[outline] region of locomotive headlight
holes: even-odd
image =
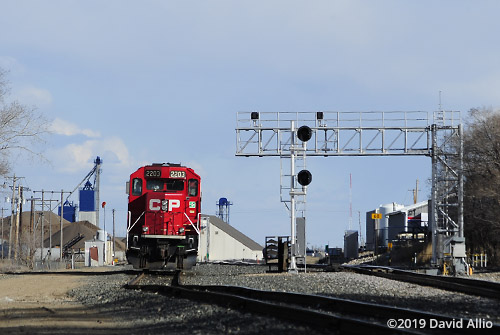
[[[164,211],[168,211],[168,201],[166,198],[164,201],[163,199],[161,203],[162,205],[162,210]]]
[[[180,233],[178,234],[180,234],[184,233],[185,229],[181,227],[178,232]]]

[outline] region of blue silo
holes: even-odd
[[[76,220],[76,207],[73,203],[73,202],[70,203],[67,199],[63,206],[63,218],[68,221],[71,222],[75,222]],[[61,213],[61,208],[59,205],[58,210],[58,214],[60,217]]]
[[[80,212],[94,212],[95,210],[95,191],[92,185],[88,180],[85,185],[79,192],[80,205],[79,208]]]

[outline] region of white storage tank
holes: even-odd
[[[397,211],[405,207],[404,205],[398,204],[394,202],[393,203],[381,205],[379,207],[379,213],[382,215],[382,219],[379,220],[378,235],[377,233],[379,245],[380,246],[388,247],[389,231],[389,219],[387,214]]]

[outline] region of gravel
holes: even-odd
[[[491,281],[500,282],[500,272],[486,272],[482,273],[478,272],[479,273],[474,273],[472,277],[474,279]]]
[[[194,302],[188,300],[167,297],[153,293],[124,289],[123,285],[135,276],[123,274],[110,274],[90,277],[85,285],[71,291],[69,295],[90,308],[98,308],[104,316],[109,316],[121,325],[118,330],[127,334],[264,334],[306,334],[314,335],[325,333],[315,329],[267,317],[254,315],[210,304]],[[163,278],[161,280],[169,284],[170,280]]]
[[[377,277],[348,272],[313,272],[294,274],[284,273],[268,274],[265,267],[232,267],[210,264],[203,264],[196,267],[192,274],[184,277],[181,284],[204,285],[235,285],[264,290],[314,294],[384,304],[398,307],[415,309],[457,317],[482,318],[496,322],[500,322],[498,311],[500,307],[500,301],[496,300],[428,287]]]
[[[184,272],[180,284],[189,285],[236,285],[265,290],[299,292],[359,300],[450,315],[454,317],[481,318],[500,324],[499,308],[500,301],[494,299],[482,298],[376,277],[347,272],[312,272],[295,274],[281,273],[264,273],[268,269],[263,266],[235,266],[212,264],[203,264],[195,266],[192,271]],[[71,296],[90,308],[99,308],[105,316],[109,316],[120,323],[123,330],[130,334],[279,334],[322,334],[322,331],[263,316],[257,316],[218,306],[181,299],[166,297],[151,293],[124,289],[123,285],[135,276],[121,273],[109,274],[89,277],[88,282],[70,292]],[[155,276],[149,280],[169,285],[171,277]]]

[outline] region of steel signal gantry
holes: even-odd
[[[292,159],[290,195],[301,194],[294,191],[294,160],[297,156],[303,159],[308,156],[429,156],[432,161],[432,189],[430,221],[432,233],[433,254],[431,262],[435,265],[441,265],[446,261],[451,261],[457,272],[466,272],[468,267],[466,262],[463,220],[463,133],[460,111],[439,111],[432,114],[423,111],[405,112],[338,112],[322,111],[320,112],[273,112],[269,113],[249,112],[238,112],[236,131],[236,156],[251,157],[273,156]],[[307,148],[304,141],[302,147],[296,146],[296,138],[309,138]],[[295,128],[295,124],[302,124],[298,132]],[[282,202],[292,202],[282,196]],[[282,177],[281,189],[285,189]],[[295,226],[292,220],[292,235]]]

